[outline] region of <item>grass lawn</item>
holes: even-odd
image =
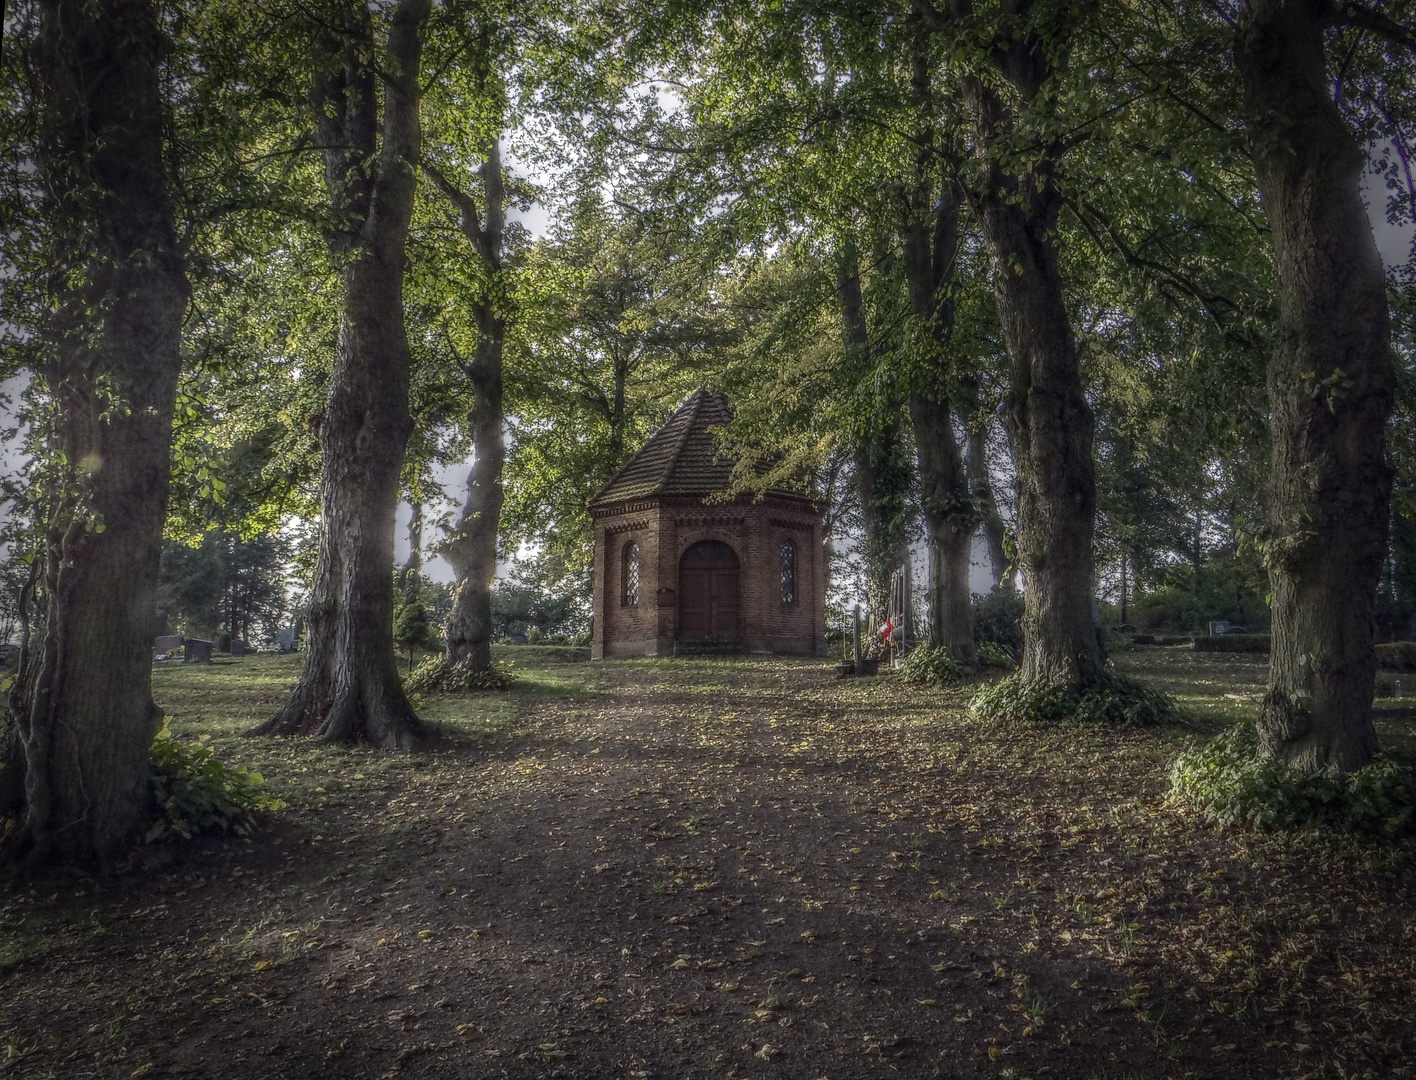
[[[835,680],[827,661],[747,658],[588,662],[584,650],[525,646],[496,653],[515,678],[511,691],[428,699],[419,712],[447,735],[443,749],[419,756],[240,735],[275,710],[298,673],[299,657],[260,656],[154,670],[155,694],[179,739],[206,738],[222,760],[255,768],[287,804],[248,839],[214,837],[144,848],[132,872],[102,881],[70,877],[0,893],[0,1076],[33,1077],[869,1077],[1401,1077],[1416,1065],[1416,898],[1413,847],[1320,836],[1289,838],[1213,832],[1163,804],[1170,764],[1179,749],[1256,711],[1266,659],[1156,648],[1117,656],[1117,667],[1177,696],[1190,721],[1161,731],[981,725],[966,716],[971,686],[926,692],[890,678]],[[1382,742],[1416,750],[1411,719],[1381,719]]]

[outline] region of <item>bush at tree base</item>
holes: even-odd
[[[972,674],[971,670],[953,657],[946,647],[920,646],[911,651],[901,663],[898,672],[904,682],[935,687],[952,685],[962,681]]]
[[[990,641],[978,643],[976,652],[980,665],[984,667],[1005,670],[1011,670],[1017,667],[1019,662],[1017,654],[1003,645]]]
[[[479,671],[473,671],[462,665],[449,665],[445,655],[427,657],[404,678],[404,691],[410,695],[438,692],[449,693],[510,689],[511,681],[510,677],[491,668]]]
[[[278,810],[286,805],[283,801],[262,791],[263,776],[243,767],[229,768],[216,759],[203,736],[194,743],[182,742],[172,736],[165,722],[150,750],[153,791],[161,814],[144,836],[146,842],[179,837],[190,838],[199,832],[214,828],[244,836],[254,828],[257,812]]]
[[[995,592],[985,595],[974,594],[972,613],[975,644],[992,643],[1005,647],[1016,656],[1022,654],[1023,638],[1020,620],[1024,611],[1024,602],[1022,596],[1015,592]]]
[[[1141,726],[1171,722],[1177,718],[1176,707],[1168,696],[1128,677],[1108,672],[1101,679],[1080,691],[1067,684],[1039,684],[1026,687],[1015,673],[979,689],[970,706],[970,713],[976,719],[998,722],[1060,722],[1067,721]]]
[[[1362,768],[1343,776],[1302,773],[1276,760],[1256,757],[1257,739],[1251,726],[1239,725],[1177,758],[1171,773],[1170,803],[1197,811],[1210,825],[1269,831],[1297,831],[1326,826],[1353,833],[1392,838],[1416,832],[1416,757],[1398,752],[1382,752]]]

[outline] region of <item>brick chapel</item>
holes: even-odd
[[[820,505],[800,492],[776,490],[727,498],[733,462],[717,453],[712,429],[727,425],[732,414],[725,400],[702,388],[691,396],[588,504],[594,527],[594,608],[592,658],[665,656],[688,652],[733,651],[825,655],[826,573]]]

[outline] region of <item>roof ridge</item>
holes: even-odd
[[[691,435],[705,400],[709,397],[706,387],[701,386],[691,399],[692,411],[688,418],[672,456],[668,462],[659,481],[649,494],[660,494],[666,485],[674,475],[676,468]]]

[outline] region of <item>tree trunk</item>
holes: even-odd
[[[862,547],[866,565],[867,618],[872,619],[884,613],[890,574],[910,558],[907,538],[909,471],[904,458],[897,406],[888,402],[882,407],[872,400],[866,428],[857,434],[853,454],[855,478],[862,518]],[[859,276],[852,258],[837,278],[845,351],[863,364],[868,363],[869,337]]]
[[[408,527],[409,549],[408,559],[400,574],[400,588],[405,595],[411,597],[417,595],[420,589],[421,575],[422,529],[422,513],[423,507],[421,499],[415,498],[410,504],[410,518]]]
[[[42,331],[47,345],[39,373],[53,396],[56,420],[51,447],[64,456],[54,486],[38,627],[27,633],[20,675],[10,701],[24,777],[23,816],[8,853],[29,863],[106,864],[123,856],[155,814],[147,754],[162,718],[151,697],[151,659],[161,538],[168,493],[171,424],[180,360],[180,329],[189,291],[177,245],[163,143],[167,117],[157,71],[170,46],[149,4],[108,0],[47,0],[41,5],[35,69],[41,129],[39,165],[46,196],[44,211],[57,309]]]
[[[1359,179],[1366,159],[1331,98],[1317,6],[1290,0],[1249,0],[1234,52],[1245,87],[1247,121],[1260,192],[1273,235],[1280,315],[1267,375],[1272,428],[1269,509],[1269,555],[1273,636],[1269,682],[1258,723],[1261,751],[1302,770],[1347,772],[1365,764],[1378,749],[1370,713],[1375,672],[1374,603],[1387,541],[1392,470],[1384,452],[1383,429],[1393,406],[1394,384],[1384,272],[1362,201]]]
[[[954,658],[970,666],[976,662],[969,581],[972,538],[978,523],[968,491],[949,404],[933,395],[911,395],[910,410],[918,457],[922,499],[929,538],[929,615],[928,636],[931,645],[946,647]]]
[[[1061,200],[1053,178],[1062,145],[1045,145],[1020,174],[1006,171],[998,159],[999,144],[1012,130],[1012,117],[999,95],[975,76],[964,79],[965,97],[973,114],[979,146],[987,156],[982,165],[982,184],[969,195],[996,267],[996,304],[1011,366],[1006,418],[1018,478],[1017,551],[1025,587],[1024,646],[1019,678],[1027,685],[1066,683],[1079,688],[1100,679],[1104,666],[1092,615],[1095,491],[1092,449],[1094,418],[1085,396],[1067,312],[1054,239]],[[1026,34],[1007,43],[997,56],[997,66],[1026,102],[1035,98],[1051,74],[1043,44]],[[1025,15],[1030,0],[1013,0],[1005,6]]]
[[[949,397],[948,344],[953,332],[954,310],[950,287],[957,256],[960,197],[953,184],[948,182],[931,210],[931,186],[927,181],[933,166],[928,127],[921,142],[919,175],[904,225],[903,265],[911,311],[919,329],[921,370],[914,372],[915,391],[910,394],[909,407],[916,448],[922,502],[929,541],[929,644],[944,647],[959,661],[972,666],[976,661],[969,582],[972,540],[978,521],[954,427]],[[922,100],[928,97],[928,71],[923,57],[916,62],[914,84]]]
[[[327,237],[333,254],[343,264],[344,303],[329,394],[319,426],[322,459],[321,524],[302,675],[284,708],[252,733],[313,735],[326,740],[413,749],[430,741],[430,734],[412,710],[399,679],[392,630],[394,521],[405,445],[412,428],[408,400],[411,359],[403,317],[402,290],[405,245],[412,211],[420,137],[418,117],[420,38],[431,0],[400,0],[392,16],[382,68],[385,98],[381,149],[375,151],[377,123],[372,24],[366,7],[347,8],[345,34],[324,36],[320,45],[345,59],[343,69],[334,75],[321,68],[314,93],[325,151],[326,181],[335,215],[350,226]]]
[[[970,489],[980,520],[981,527],[989,554],[994,592],[1012,592],[1014,588],[1014,569],[1007,556],[1005,544],[1005,526],[999,512],[988,467],[986,443],[987,431],[981,427],[969,434],[966,461]]]
[[[441,553],[453,568],[457,579],[452,604],[443,628],[448,662],[476,671],[489,670],[492,628],[491,589],[495,572],[500,513],[503,502],[502,472],[504,461],[502,358],[505,316],[494,290],[474,302],[478,333],[474,356],[464,369],[474,392],[469,418],[473,445],[473,461],[468,480],[468,492],[460,518],[441,546]],[[460,227],[494,281],[501,273],[504,220],[504,201],[499,139],[492,139],[482,171],[485,195],[484,224],[471,198],[433,167],[427,171],[460,213]]]

